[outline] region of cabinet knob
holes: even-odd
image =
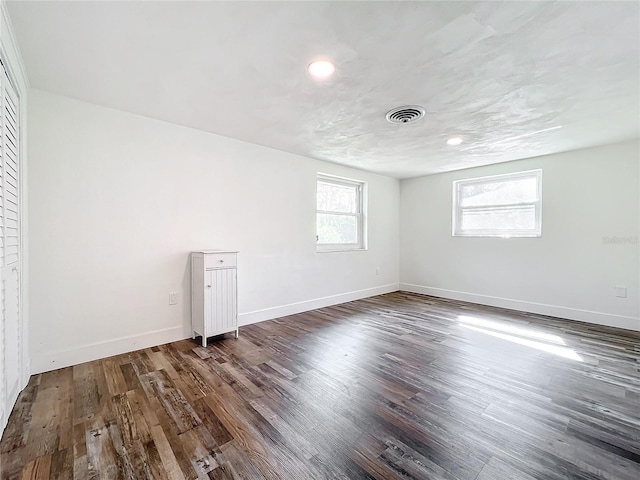
[[[224,263],[224,260],[220,259],[219,262],[220,263]]]
[[[208,288],[211,288],[213,286],[211,285],[207,285]]]

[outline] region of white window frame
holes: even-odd
[[[500,237],[504,238],[517,237],[541,237],[542,233],[542,169],[533,170],[459,180],[453,182],[452,234],[452,236],[479,237]],[[476,184],[493,183],[497,181],[514,180],[531,177],[536,178],[537,184],[537,200],[530,202],[523,202],[505,205],[491,205],[468,207],[461,207],[460,196],[463,186]],[[529,205],[534,206],[535,216],[535,228],[526,230],[513,230],[495,229],[464,231],[461,227],[461,222],[463,211],[478,210],[494,208],[498,207],[502,208],[506,208]]]
[[[356,192],[356,213],[327,211],[316,209],[316,225],[318,214],[341,215],[355,217],[357,222],[357,233],[358,241],[355,243],[344,243],[324,244],[318,243],[319,238],[316,232],[316,251],[321,253],[326,252],[354,251],[361,250],[366,250],[366,227],[365,223],[366,193],[366,183],[362,181],[340,177],[322,173],[317,173],[316,184],[316,202],[317,200],[317,187],[319,182],[328,183],[341,186],[354,187]]]

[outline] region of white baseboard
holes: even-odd
[[[581,321],[631,330],[640,331],[640,319],[605,313],[483,295],[411,284],[391,284],[264,309],[239,314],[239,325],[243,326],[355,300],[393,292],[398,290],[523,311],[538,314]],[[83,345],[70,350],[41,353],[33,352],[31,359],[31,373],[36,374],[81,363],[188,338],[182,325],[160,330]]]
[[[180,340],[186,338],[184,326],[179,326],[140,334],[127,336],[105,341],[90,343],[68,350],[42,353],[32,352],[31,364],[32,374],[36,374],[103,358]]]
[[[601,312],[597,312],[572,308],[504,298],[438,288],[411,284],[401,283],[400,290],[410,292],[492,306],[516,310],[549,316],[620,328],[636,331],[640,331],[640,319],[636,318]]]
[[[32,352],[31,363],[31,374],[37,374],[82,363],[184,339],[189,337],[185,332],[185,327],[180,326],[98,342],[87,344],[68,350],[40,353]],[[392,292],[398,290],[398,284],[390,284],[382,286],[326,297],[245,313],[239,315],[239,325],[243,326],[280,317],[359,299]]]
[[[239,326],[245,326],[251,324],[295,314],[316,309],[360,299],[393,292],[399,290],[399,285],[396,283],[336,295],[318,298],[306,301],[239,314]]]

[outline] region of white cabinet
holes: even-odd
[[[208,337],[234,331],[238,339],[237,297],[237,252],[233,251],[212,250],[192,252],[191,257],[192,317],[192,338],[202,335],[202,346],[206,347]]]

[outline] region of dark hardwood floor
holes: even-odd
[[[393,293],[241,328],[239,340],[224,338],[203,349],[190,339],[34,376],[18,401],[0,444],[1,479],[190,479],[201,478],[290,479],[445,479],[449,480],[612,479],[640,480],[640,335],[626,331],[411,294]]]

